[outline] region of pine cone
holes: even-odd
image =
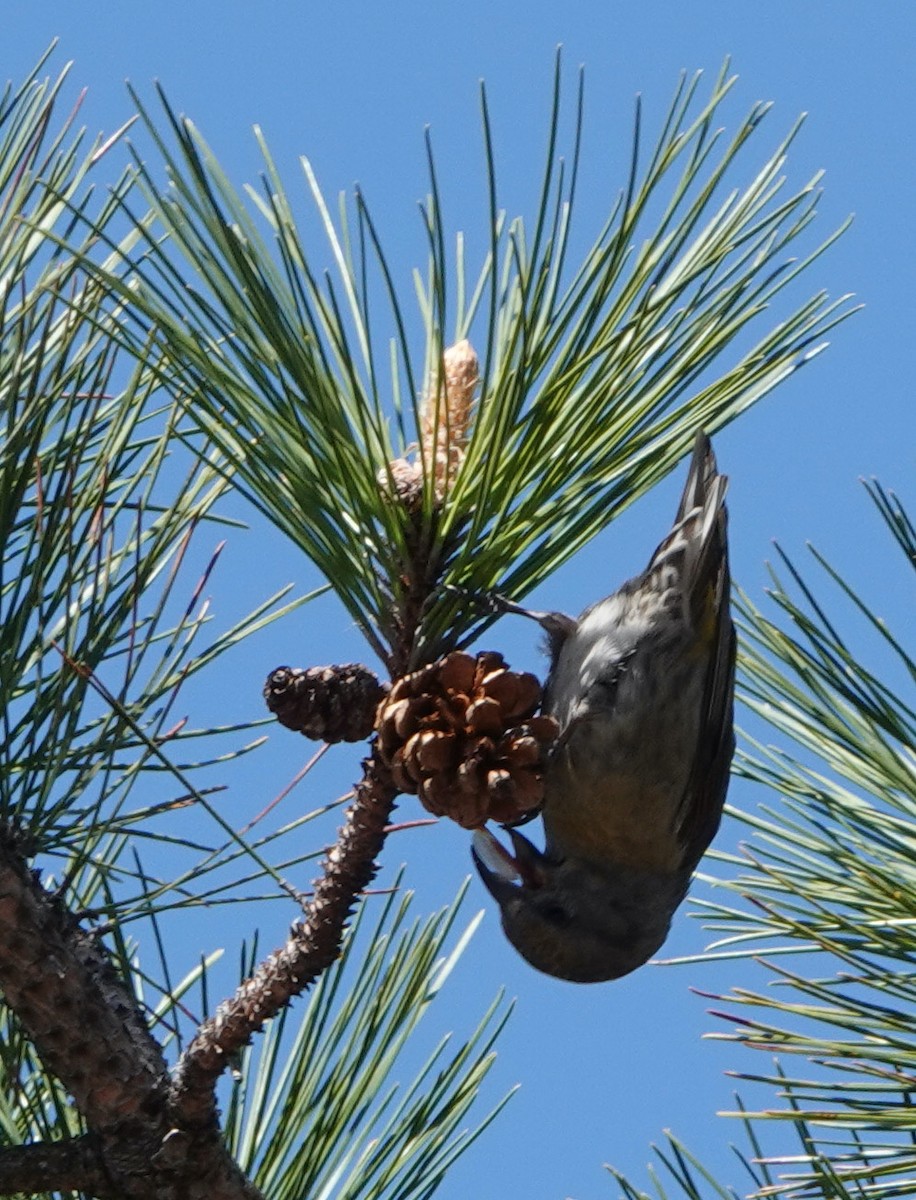
[[[310,738],[327,742],[353,742],[368,738],[374,729],[376,709],[386,690],[374,673],[361,664],[341,665],[304,669],[280,666],[268,675],[263,694],[268,707],[283,725]]]
[[[509,671],[500,653],[484,652],[475,657],[456,651],[440,661],[397,680],[378,712],[379,748],[400,790],[417,795],[430,813],[449,816],[465,828],[477,828],[489,820],[514,824],[537,812],[543,801],[543,775],[547,750],[558,733],[554,718],[534,715],[541,699],[541,686],[534,675]]]

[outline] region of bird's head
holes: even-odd
[[[471,855],[485,885],[500,906],[503,929],[510,942],[533,967],[549,975],[574,982],[598,982],[618,978],[636,969],[655,953],[666,938],[674,905],[652,903],[627,872],[606,871],[576,858],[561,859],[541,852],[525,837],[513,829],[507,830],[514,850],[511,854],[487,829],[477,829],[474,835]]]

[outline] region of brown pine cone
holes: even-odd
[[[347,664],[306,669],[281,666],[270,672],[263,691],[268,708],[274,713],[281,724],[310,738],[327,742],[353,742],[368,738],[374,730],[377,705],[385,694],[385,688],[371,670],[360,664]]]
[[[477,828],[489,820],[515,824],[538,811],[543,802],[543,776],[547,752],[559,731],[554,718],[534,715],[541,701],[541,686],[534,674],[511,672],[498,652],[483,652],[475,657],[456,651],[440,661],[397,680],[378,712],[379,747],[401,791],[418,794],[425,808],[436,815],[447,815],[466,828]]]

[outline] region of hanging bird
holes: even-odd
[[[574,619],[557,613],[531,613],[547,632],[552,661],[543,708],[558,720],[560,733],[547,770],[543,814],[546,843],[543,853],[518,831],[511,828],[512,854],[486,829],[476,830],[472,852],[481,878],[500,906],[504,932],[528,963],[551,975],[579,983],[620,978],[642,964],[664,944],[673,913],[686,894],[690,877],[720,824],[734,746],[733,713],[735,634],[730,612],[725,495],[727,479],[718,473],[709,438],[701,431],[697,434],[685,488],[672,530],[655,551],[645,571]]]

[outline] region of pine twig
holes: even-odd
[[[355,797],[334,846],[329,850],[302,921],[293,926],[287,944],[266,958],[229,1000],[221,1004],[214,1016],[203,1025],[179,1062],[172,1091],[172,1105],[182,1124],[192,1128],[214,1127],[217,1117],[215,1086],[220,1074],[263,1025],[303,991],[337,958],[347,920],[360,894],[373,879],[378,868],[375,861],[383,845],[397,790],[374,745],[364,764],[364,776],[355,788]]]

